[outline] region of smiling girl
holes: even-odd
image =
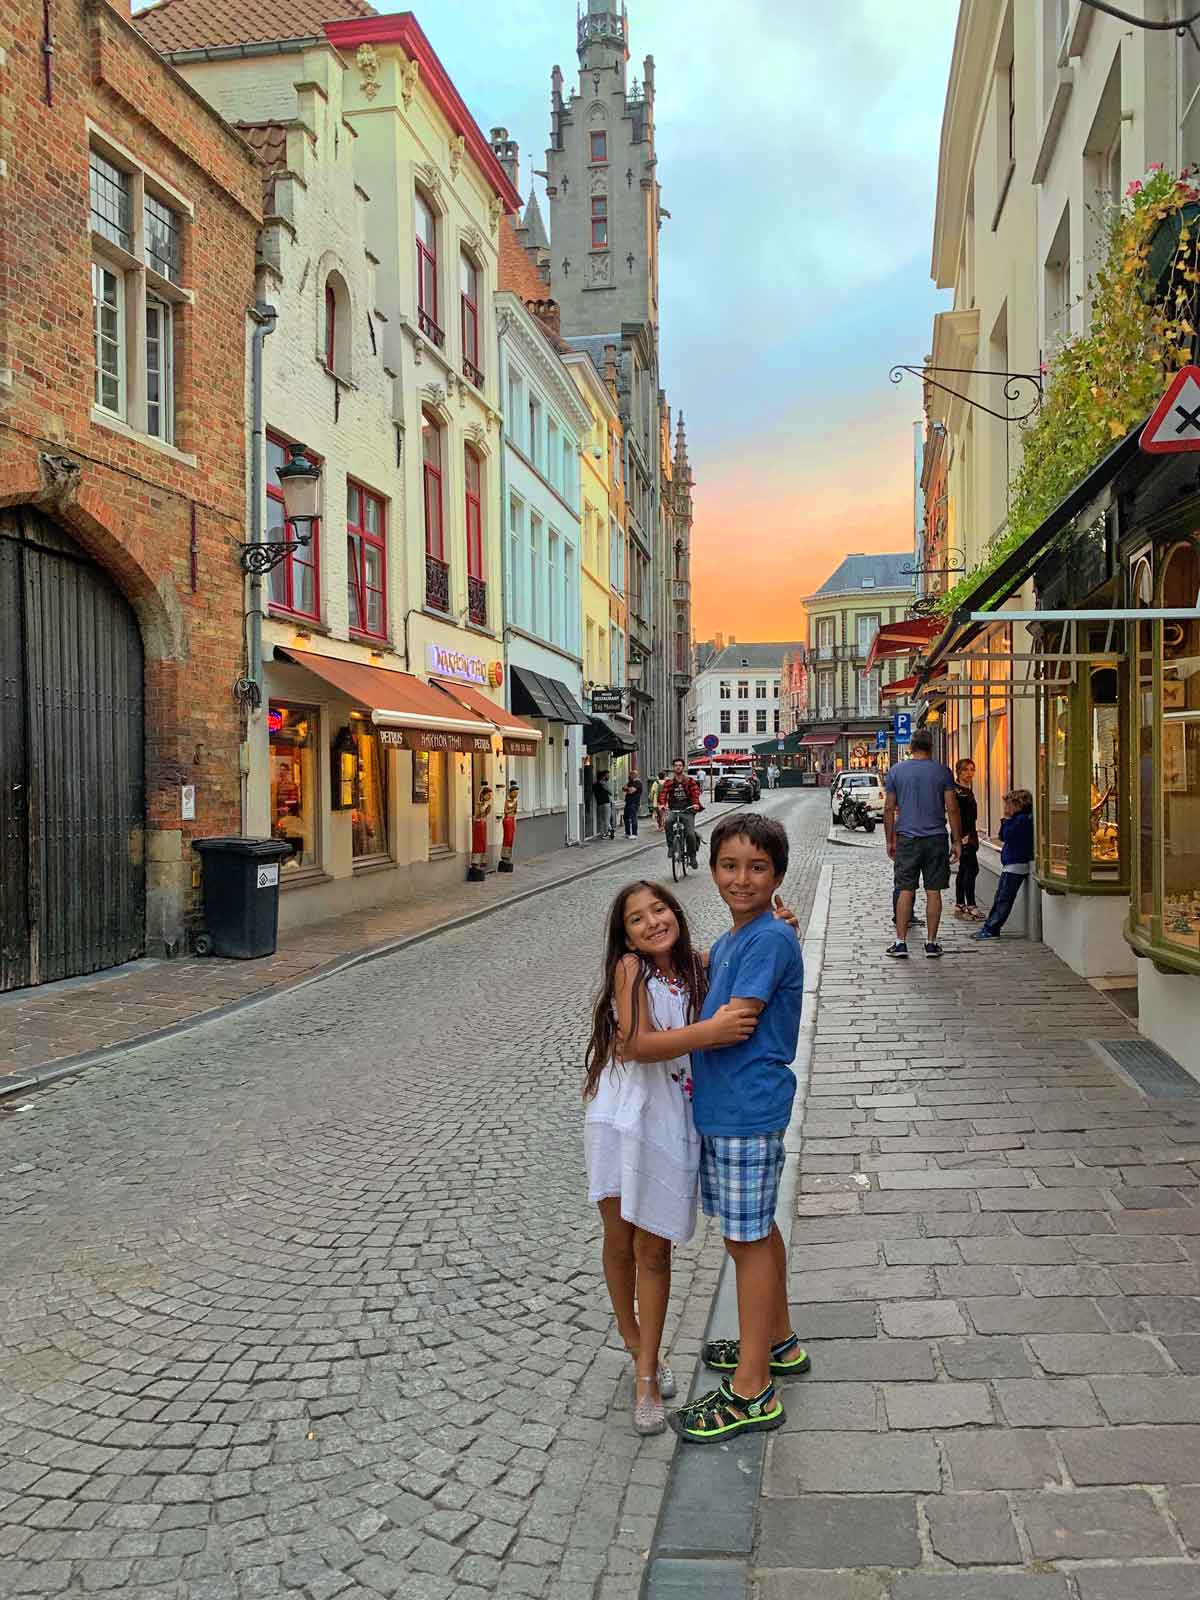
[[[635,1363],[634,1427],[640,1434],[661,1432],[666,1423],[661,1399],[675,1393],[675,1377],[658,1359],[670,1289],[671,1244],[690,1240],[696,1221],[699,1142],[692,1122],[690,1052],[743,1042],[754,1030],[755,1018],[736,1003],[724,1006],[708,1021],[696,1022],[705,994],[705,964],[693,947],[681,904],[665,888],[640,880],[619,891],[608,916],[603,985],[596,1003],[586,1059],[585,1140],[590,1199],[598,1204],[604,1228],[603,1268],[619,1331]]]

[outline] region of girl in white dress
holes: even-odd
[[[690,1051],[739,1043],[752,1033],[756,1018],[731,1002],[708,1021],[696,1022],[706,990],[704,959],[693,949],[682,907],[667,889],[641,880],[618,893],[609,914],[602,989],[596,1003],[586,1060],[585,1141],[590,1199],[598,1204],[604,1228],[603,1268],[619,1331],[636,1364],[634,1427],[641,1433],[661,1432],[666,1423],[661,1399],[675,1393],[674,1375],[658,1359],[670,1288],[671,1244],[689,1240],[695,1228],[700,1143],[692,1122]]]

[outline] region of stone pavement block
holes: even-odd
[[[801,1569],[768,1570],[760,1568],[756,1575],[758,1600],[884,1600],[885,1577],[879,1572],[805,1571]]]
[[[992,1189],[1028,1188],[1028,1180],[1021,1171],[1005,1167],[994,1168],[914,1170],[907,1170],[878,1174],[878,1183],[881,1190]]]
[[[925,1344],[910,1340],[877,1338],[822,1341],[809,1346],[813,1369],[805,1382],[871,1380],[932,1380],[936,1376],[931,1352]]]
[[[1153,1483],[1180,1485],[1200,1483],[1200,1426],[1181,1425],[1156,1427],[1110,1427],[1105,1429],[1059,1430],[1053,1436],[1074,1482],[1080,1485],[1135,1485]]]
[[[1080,1236],[1069,1241],[1081,1258],[1103,1264],[1136,1263],[1165,1263],[1186,1260],[1185,1251],[1177,1240],[1165,1237],[1159,1238],[1146,1235],[1101,1235]]]
[[[1066,1577],[1061,1575],[1010,1573],[966,1574],[939,1574],[907,1573],[898,1578],[891,1591],[891,1600],[1070,1600]]]
[[[646,1600],[746,1600],[748,1582],[748,1570],[745,1561],[716,1561],[658,1558],[650,1566],[645,1590]],[[587,1600],[593,1600],[590,1586],[586,1591]]]
[[[959,1247],[954,1241],[931,1239],[910,1238],[883,1241],[884,1256],[889,1266],[916,1265],[956,1265],[962,1258]]]
[[[793,1241],[790,1257],[793,1270],[809,1271],[826,1268],[851,1268],[874,1267],[878,1264],[880,1245],[877,1241],[869,1241],[798,1245]]]
[[[938,1383],[883,1384],[883,1393],[889,1426],[898,1430],[922,1430],[960,1427],[975,1424],[988,1424],[994,1420],[989,1393],[986,1385],[978,1383]]]
[[[1060,1265],[1052,1266],[1029,1265],[1022,1267],[1019,1275],[1023,1289],[1038,1297],[1100,1296],[1116,1293],[1116,1284],[1105,1268],[1095,1265],[1073,1266]]]
[[[953,1490],[958,1491],[1021,1488],[1041,1488],[1061,1481],[1061,1471],[1047,1434],[1018,1430],[990,1429],[947,1433],[942,1442],[950,1467]]]
[[[1167,1498],[1171,1514],[1187,1547],[1194,1553],[1200,1552],[1200,1487],[1171,1489]]]
[[[1173,1361],[1182,1372],[1191,1375],[1200,1374],[1200,1334],[1186,1334],[1173,1336],[1164,1336],[1161,1341]]]
[[[1010,1267],[1002,1265],[939,1267],[934,1270],[942,1296],[954,1298],[1000,1295],[1018,1295],[1021,1287]]]
[[[867,1302],[814,1304],[794,1301],[790,1306],[793,1327],[804,1341],[873,1338],[878,1334],[876,1305]]]
[[[787,1419],[782,1432],[822,1430],[873,1431],[877,1426],[875,1389],[871,1385],[859,1383],[811,1383],[797,1382],[788,1386],[785,1392]]]
[[[1023,1295],[1015,1297],[990,1297],[966,1301],[966,1310],[976,1331],[982,1334],[1102,1334],[1108,1328],[1097,1308],[1088,1300],[1075,1298],[1039,1298]]]
[[[1200,1423],[1200,1377],[1156,1377],[1093,1378],[1091,1385],[1108,1419],[1114,1423]]]
[[[1023,1526],[1033,1557],[1044,1560],[1149,1557],[1177,1554],[1179,1548],[1171,1531],[1149,1494],[1139,1490],[1077,1490],[1013,1496],[1013,1509]]]
[[[789,1275],[789,1299],[813,1302],[875,1301],[894,1298],[899,1299],[922,1298],[936,1294],[936,1285],[930,1269],[921,1267],[837,1269],[812,1271],[799,1270],[793,1265]]]
[[[933,1495],[924,1501],[924,1511],[929,1524],[931,1545],[936,1554],[958,1566],[1007,1564],[1021,1562],[1022,1555],[1006,1497],[999,1493]]]
[[[1105,1422],[1091,1385],[1081,1379],[1043,1380],[1039,1379],[1001,1380],[995,1383],[995,1392],[1004,1420],[1012,1427],[1069,1427],[1100,1426]]]
[[[985,1238],[972,1238],[959,1241],[963,1261],[969,1265],[1074,1264],[1076,1256],[1071,1244],[1062,1238],[1032,1238],[1014,1233]]]
[[[1035,1357],[1047,1373],[1068,1374],[1104,1374],[1165,1372],[1169,1370],[1165,1357],[1150,1339],[1134,1335],[1063,1334],[1033,1335],[1029,1341]]]
[[[915,1566],[921,1559],[915,1499],[911,1496],[858,1493],[849,1496],[806,1494],[798,1499],[765,1499],[762,1505],[755,1565],[760,1574],[770,1568],[825,1569],[868,1567],[900,1568]],[[859,1600],[852,1592],[846,1600]]]
[[[1180,1207],[1161,1210],[1127,1210],[1116,1214],[1113,1220],[1117,1233],[1125,1235],[1148,1234],[1156,1237],[1167,1236],[1200,1235],[1200,1208],[1193,1207],[1187,1208]]]
[[[1200,1591],[1200,1564],[1179,1562],[1139,1566],[1128,1565],[1098,1569],[1079,1568],[1075,1575],[1080,1600],[1195,1600]]]
[[[979,1194],[980,1207],[985,1211],[1068,1212],[1106,1211],[1111,1207],[1108,1193],[1105,1189],[1056,1187],[1052,1189],[990,1190]]]
[[[1110,1271],[1121,1292],[1128,1295],[1149,1296],[1200,1296],[1200,1266],[1194,1265],[1182,1266],[1170,1264],[1131,1264],[1112,1266]]]
[[[963,1316],[953,1301],[918,1300],[912,1301],[885,1302],[879,1309],[884,1332],[892,1337],[903,1338],[928,1338],[966,1334],[967,1328]]]
[[[873,1434],[812,1433],[781,1434],[774,1438],[764,1478],[764,1494],[771,1497],[833,1493],[869,1494],[908,1490],[938,1491],[942,1485],[937,1447],[931,1438]]]
[[[1118,1217],[1106,1211],[1092,1212],[1081,1210],[1064,1212],[1042,1211],[1013,1214],[1010,1220],[1016,1230],[1028,1236],[1047,1237],[1062,1235],[1113,1234]]]
[[[892,1191],[867,1192],[862,1199],[862,1211],[870,1216],[879,1213],[889,1214],[947,1212],[968,1212],[972,1210],[970,1191],[947,1191],[898,1192]],[[1004,1196],[1013,1191],[1004,1190]]]
[[[1031,1375],[1032,1369],[1022,1340],[1013,1336],[952,1338],[939,1341],[938,1349],[947,1374],[954,1379],[987,1381],[999,1378],[1019,1378]]]

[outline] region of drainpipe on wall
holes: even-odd
[[[263,341],[275,329],[277,318],[276,307],[260,301],[249,312],[254,323],[251,352],[251,385],[252,431],[250,467],[250,543],[262,543],[264,534],[263,499],[264,436]],[[249,601],[248,674],[257,692],[252,714],[261,711],[264,697],[264,679],[262,649],[262,574],[252,573],[249,580]]]

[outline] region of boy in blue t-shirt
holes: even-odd
[[[740,1339],[714,1341],[703,1348],[706,1365],[729,1374],[720,1387],[677,1412],[671,1420],[682,1438],[709,1443],[743,1431],[773,1429],[786,1419],[772,1376],[805,1372],[811,1364],[790,1326],[785,1243],[774,1220],[796,1080],[791,1065],[796,1053],[803,996],[803,962],[794,931],[773,915],[773,901],[788,866],[788,839],[782,824],[756,813],[740,813],[719,822],[710,839],[710,865],[716,886],[732,915],[733,927],[711,948],[708,990],[701,1017],[707,1019],[728,1002],[741,1003],[759,1019],[754,1034],[742,1044],[693,1053],[693,1114],[701,1139],[700,1192],[705,1213],[718,1218],[736,1272]]]

